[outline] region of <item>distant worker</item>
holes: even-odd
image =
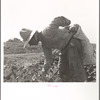
[[[60,76],[63,82],[83,82],[87,80],[86,71],[85,73],[84,65],[91,65],[95,64],[95,60],[93,54],[93,48],[89,41],[90,40],[86,37],[81,28],[80,25],[76,24],[70,26],[71,22],[70,20],[62,16],[61,16],[54,18],[54,20],[50,23],[51,24],[47,27],[41,32],[35,31],[37,32],[31,32],[33,31],[25,28],[23,28],[20,32],[20,34],[22,38],[24,43],[24,47],[26,47],[29,45],[36,45],[41,41],[44,54],[46,58],[46,63],[44,68],[46,73],[51,66],[52,64],[52,49],[56,49],[61,50],[61,59],[59,73],[60,71]],[[59,28],[60,26],[65,28],[62,28],[64,29]]]

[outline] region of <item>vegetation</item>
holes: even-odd
[[[59,67],[60,62],[58,61],[60,61],[60,57],[58,52],[54,52],[53,54],[54,58],[52,67],[50,69],[46,75],[43,71],[45,62],[45,56],[44,58],[43,53],[37,53],[29,54],[25,54],[23,55],[24,54],[9,56],[5,56],[4,61],[4,82],[61,82],[61,80],[59,76],[59,72],[58,70],[60,66]],[[84,68],[85,68],[88,80],[86,81],[91,82],[95,82],[96,80],[96,67],[94,64],[93,66],[89,65],[90,66],[84,66]]]
[[[15,38],[13,39],[9,39],[8,41],[4,42],[4,54],[16,54],[29,53],[35,53],[42,52],[41,42],[40,44],[39,42],[39,44],[35,46],[31,46],[31,47],[27,49],[28,48],[23,48],[24,44],[23,43],[20,39]]]
[[[45,58],[42,49],[40,42],[37,46],[31,46],[30,48],[26,49],[23,48],[23,42],[20,40],[16,38],[13,39],[10,39],[6,42],[4,44],[4,74],[3,79],[4,77],[4,82],[61,82],[61,80],[59,76],[59,71],[57,71],[60,66],[59,65],[60,58],[59,54],[60,52],[55,50],[53,53],[54,62],[51,69],[49,70],[47,74],[43,73],[43,70],[45,62]],[[90,66],[84,66],[84,68],[85,68],[88,80],[86,81],[91,82],[95,82],[96,80],[96,67],[94,64],[93,66],[89,65]],[[92,44],[94,49],[95,52],[96,50],[96,45],[94,44]],[[96,52],[93,53],[96,54]]]

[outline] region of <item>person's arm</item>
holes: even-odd
[[[44,67],[45,71],[46,73],[51,66],[52,62],[52,49],[50,48],[48,48],[44,46],[42,46],[45,58],[46,58],[46,63]]]

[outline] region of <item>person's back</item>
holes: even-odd
[[[82,47],[83,58],[82,56],[83,60],[84,65],[92,65],[96,64],[96,60],[94,56],[94,52],[93,47],[90,42],[89,40],[84,33],[81,27],[80,25],[75,35],[74,34],[74,38],[79,39],[81,43]],[[74,26],[77,25],[76,23]]]
[[[58,17],[53,20],[49,26],[42,31],[42,36],[43,34],[44,40],[43,39],[42,44],[49,48],[54,48],[62,50],[60,49],[62,49],[64,45],[67,45],[65,43],[66,39],[68,36],[68,30],[66,29],[60,29],[59,26],[63,26],[66,25],[66,26],[70,24],[70,21],[64,17],[60,16],[62,17]]]

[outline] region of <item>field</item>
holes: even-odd
[[[51,76],[45,76],[42,70],[43,70],[45,61],[45,57],[44,57],[43,53],[29,53],[27,54],[13,54],[5,55],[4,58],[4,82],[47,82],[48,80]],[[57,67],[55,64],[56,68],[57,70]],[[50,75],[50,72],[49,73]]]
[[[53,67],[49,70],[47,75],[45,75],[44,71],[43,73],[44,68],[45,58],[43,54],[43,52],[39,53],[34,53],[18,54],[12,54],[4,55],[4,82],[61,82],[61,80],[59,76],[59,72],[57,71],[59,67],[59,55],[56,53],[54,53],[54,60]],[[85,65],[86,73],[87,71],[88,82],[95,82],[96,80],[96,66],[88,66],[86,67]]]

